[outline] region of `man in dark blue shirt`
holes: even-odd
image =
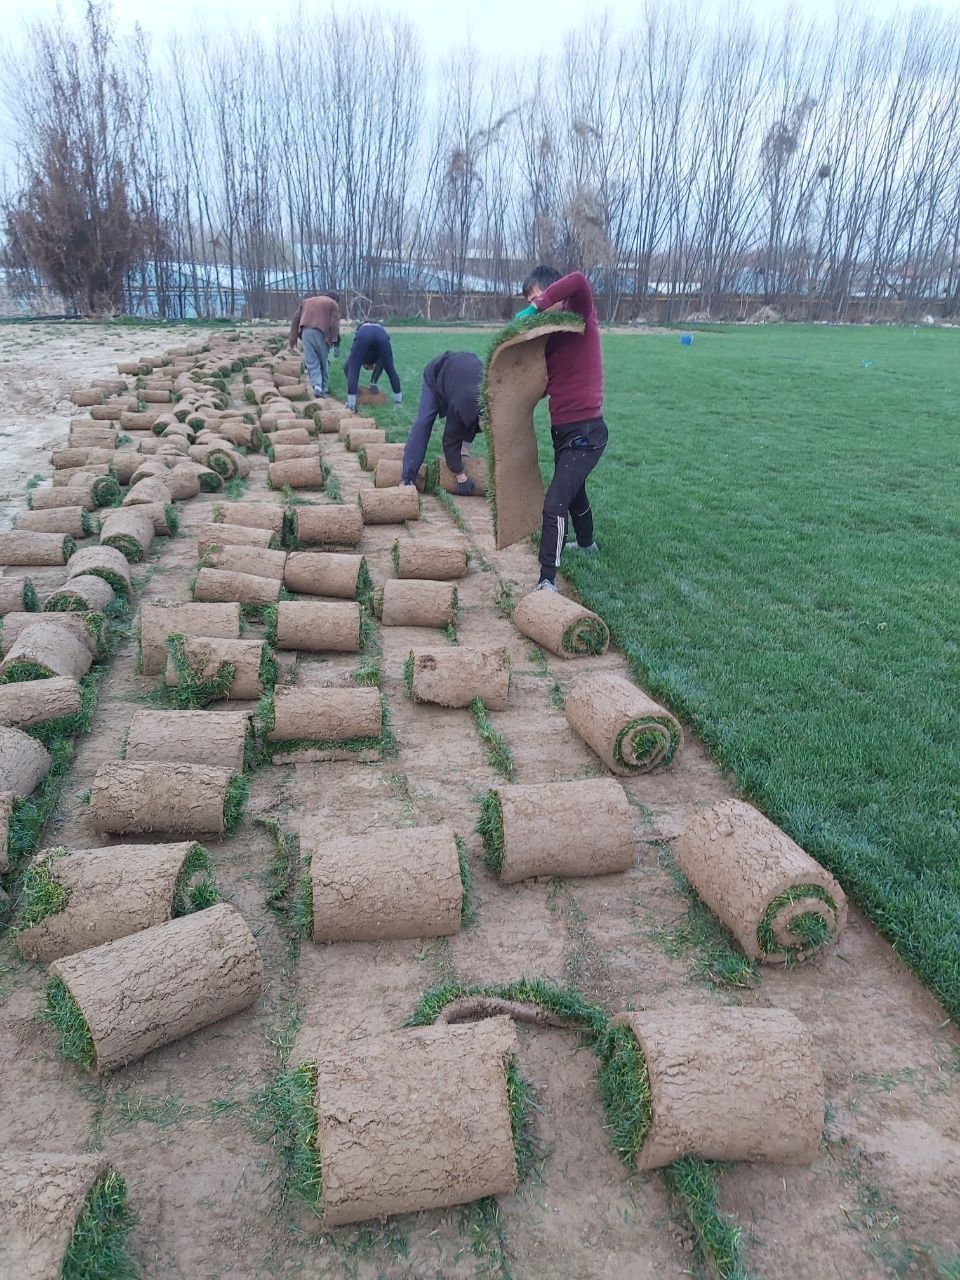
[[[344,368],[347,381],[347,408],[355,411],[361,368],[371,370],[371,389],[376,391],[378,378],[386,370],[393,392],[396,405],[402,404],[402,393],[400,380],[395,367],[390,337],[384,327],[376,323],[368,322],[360,325],[356,331]]]
[[[476,484],[464,473],[462,456],[463,446],[475,439],[480,427],[478,397],[484,369],[479,358],[471,353],[446,351],[432,360],[425,366],[418,414],[405,446],[402,475],[402,484],[413,484],[424,460],[433,426],[438,416],[445,419],[442,446],[446,464],[457,479],[457,493],[466,497],[475,492]]]

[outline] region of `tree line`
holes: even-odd
[[[337,287],[356,314],[415,306],[425,292],[441,296],[446,315],[463,315],[475,294],[488,294],[494,314],[507,314],[525,264],[543,260],[589,272],[608,318],[646,316],[655,297],[666,298],[671,315],[722,314],[732,297],[746,296],[792,315],[826,319],[957,310],[960,302],[960,21],[919,6],[882,21],[849,9],[826,23],[789,10],[761,23],[736,8],[707,24],[692,3],[646,0],[629,29],[595,16],[567,34],[562,51],[534,62],[484,59],[472,48],[451,49],[433,90],[416,28],[400,17],[330,11],[278,21],[272,36],[198,28],[159,46],[139,30],[123,36],[102,0],[89,0],[81,23],[35,22],[24,47],[4,57],[0,87],[17,154],[3,197],[4,265],[20,291],[51,288],[80,314],[146,309],[162,316],[268,314],[272,294]]]

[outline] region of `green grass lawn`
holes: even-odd
[[[563,565],[584,601],[602,614],[645,685],[695,728],[744,794],[830,869],[958,1021],[960,1002],[960,331],[777,326],[696,333],[691,348],[681,346],[678,334],[604,337],[610,445],[590,485],[602,555],[594,562]],[[399,330],[394,343],[408,404],[379,413],[396,431],[413,420],[423,363],[446,346],[485,352],[490,335],[409,334]],[[545,468],[551,460],[545,417],[539,427]]]

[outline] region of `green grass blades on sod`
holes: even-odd
[[[718,1207],[718,1166],[694,1157],[684,1157],[664,1169],[663,1176],[668,1189],[678,1198],[693,1230],[695,1248],[709,1270],[721,1280],[749,1280],[740,1255],[741,1229],[725,1215],[721,1214]]]
[[[71,891],[56,880],[52,868],[47,861],[40,865],[31,865],[26,869],[20,891],[17,912],[13,927],[14,932],[22,932],[63,911],[70,899]],[[50,857],[54,859],[68,853],[65,848],[59,847],[50,851]]]
[[[795,944],[784,947],[778,941],[774,932],[776,918],[780,911],[799,900],[810,899],[822,901],[826,906],[830,916],[835,918],[836,904],[832,896],[819,885],[796,885],[785,891],[771,902],[757,929],[757,941],[765,955],[782,957],[787,961],[801,959],[826,944],[833,937],[833,930],[824,915],[814,911],[803,912],[792,921],[789,932],[797,940]]]
[[[488,790],[482,797],[480,815],[474,829],[483,841],[485,866],[493,875],[500,875],[504,854],[504,839],[502,807],[499,795],[495,790]]]
[[[189,850],[180,870],[174,890],[171,915],[177,918],[214,905],[222,899],[214,879],[212,861],[207,848],[195,843]]]
[[[58,1036],[60,1052],[65,1059],[85,1069],[91,1068],[95,1061],[95,1049],[91,1033],[80,1008],[61,979],[52,977],[47,984],[45,1017],[53,1026]]]
[[[507,780],[513,781],[515,777],[515,765],[509,748],[502,736],[493,726],[483,702],[479,698],[470,703],[469,710],[479,737],[483,743],[489,764]]]
[[[18,799],[14,804],[8,827],[7,851],[12,868],[16,868],[36,850],[47,822],[58,803],[63,782],[72,760],[73,744],[69,739],[60,739],[46,744],[52,759],[52,765],[40,786],[31,797]]]
[[[652,1105],[648,1073],[643,1053],[632,1031],[624,1025],[612,1025],[600,1037],[597,1048],[599,1061],[598,1080],[599,1091],[613,1145],[625,1163],[632,1165],[645,1140],[652,1121]]]
[[[224,822],[225,832],[229,834],[236,830],[242,819],[244,811],[249,795],[249,782],[245,774],[239,773],[233,775],[228,785],[224,805]]]
[[[134,1280],[140,1273],[125,1249],[126,1237],[138,1219],[127,1203],[127,1189],[123,1177],[114,1170],[107,1170],[95,1183],[78,1218],[62,1265],[61,1280]]]
[[[317,1148],[317,1116],[315,1102],[317,1078],[315,1064],[306,1063],[294,1069],[285,1069],[258,1095],[254,1122],[278,1150],[284,1171],[285,1190],[299,1198],[317,1213],[321,1212],[323,1185],[321,1161]]]
[[[475,923],[477,915],[473,900],[472,890],[473,884],[472,869],[466,844],[461,836],[455,834],[455,842],[457,850],[462,890],[461,915],[461,922],[465,927]]]

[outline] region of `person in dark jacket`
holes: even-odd
[[[402,484],[413,484],[424,460],[434,424],[439,416],[445,419],[442,446],[446,464],[457,479],[457,493],[466,497],[476,491],[476,485],[465,473],[463,467],[463,448],[478,435],[480,423],[478,398],[483,372],[481,360],[472,353],[447,351],[431,360],[425,367],[417,417],[406,442],[403,461]]]
[[[584,482],[598,463],[607,443],[608,431],[602,415],[603,391],[603,370],[599,328],[591,286],[582,272],[575,272],[563,277],[552,266],[536,266],[524,282],[523,293],[533,309],[541,312],[556,308],[582,316],[585,332],[556,333],[548,338],[546,348],[547,386],[555,460],[554,475],[545,495],[539,556],[541,576],[536,588],[555,591],[555,577],[565,545],[568,516],[572,522],[576,538],[568,548],[584,553],[597,554],[592,513]]]
[[[394,363],[391,340],[385,328],[379,324],[368,322],[360,325],[356,331],[344,368],[347,380],[347,408],[355,411],[361,367],[371,371],[371,390],[376,391],[379,378],[383,372],[387,373],[394,395],[395,404],[403,403],[401,384]]]
[[[290,350],[295,349],[298,338],[302,341],[304,362],[315,396],[324,396],[328,395],[328,359],[330,353],[337,354],[340,340],[340,313],[338,296],[333,293],[325,293],[306,297],[295,314],[291,323],[289,342]]]

